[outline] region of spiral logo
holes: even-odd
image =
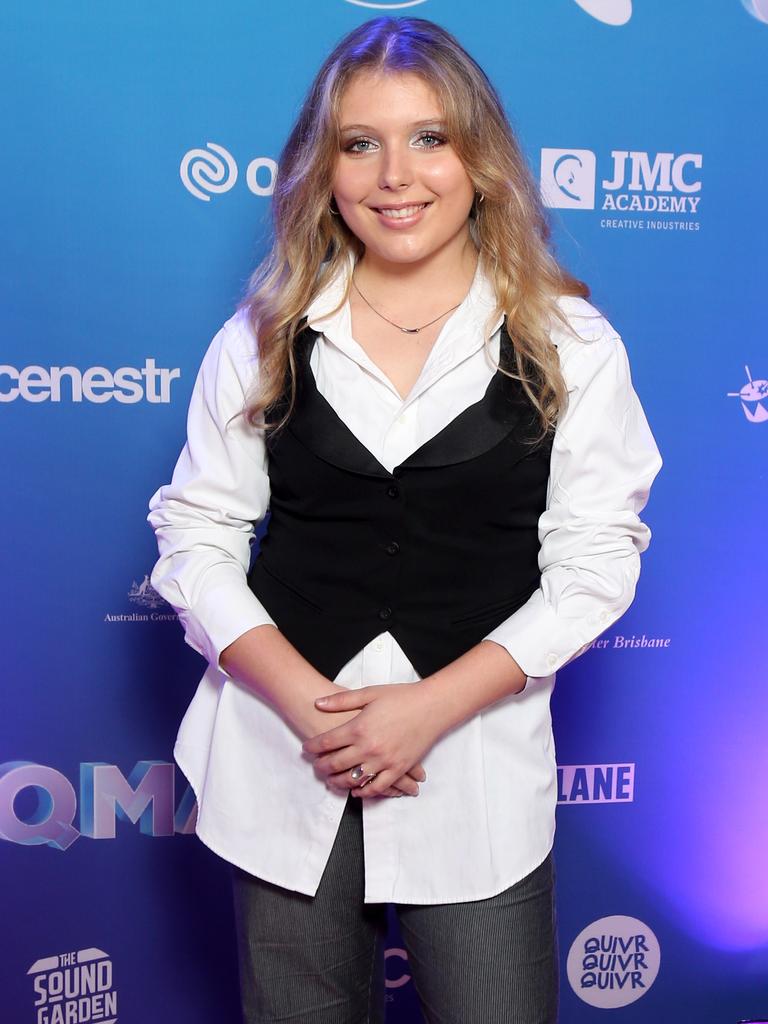
[[[228,191],[236,184],[238,171],[234,158],[224,147],[208,142],[207,149],[193,149],[184,154],[179,169],[181,180],[185,188],[195,197],[206,202],[210,201],[210,193],[218,194]]]

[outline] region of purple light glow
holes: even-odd
[[[659,890],[679,922],[699,940],[718,949],[736,952],[768,946],[768,880],[766,868],[768,845],[768,814],[766,810],[766,781],[768,777],[768,756],[763,725],[748,697],[748,684],[741,690],[736,680],[726,701],[691,702],[690,693],[679,693],[688,741],[682,744],[680,732],[657,737],[668,752],[660,761],[668,767],[665,779],[645,780],[658,797],[660,806],[655,817],[657,834],[664,837],[664,842],[649,850],[647,842],[624,853],[648,885]],[[670,730],[675,720],[674,708],[664,709]]]

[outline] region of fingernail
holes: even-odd
[[[328,703],[328,697],[320,697],[315,700],[315,704],[322,706]]]

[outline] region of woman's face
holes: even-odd
[[[437,95],[421,78],[411,73],[383,74],[366,71],[358,73],[347,86],[340,105],[341,144],[332,189],[341,217],[365,246],[367,255],[388,263],[414,263],[454,248],[458,256],[470,235],[468,217],[474,197],[474,185],[447,139]]]

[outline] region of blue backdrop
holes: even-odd
[[[274,161],[312,75],[334,43],[353,26],[383,11],[431,18],[454,32],[496,83],[551,207],[557,252],[568,267],[592,285],[594,299],[625,339],[638,392],[665,460],[644,517],[654,531],[634,605],[584,656],[560,672],[553,704],[561,787],[556,848],[565,1024],[599,1021],[608,1007],[623,1021],[727,1023],[768,1013],[768,850],[765,629],[768,360],[765,323],[765,99],[768,82],[767,0],[586,0],[372,3],[350,0],[160,4],[8,1],[0,14],[4,112],[0,388],[5,460],[5,538],[2,556],[5,691],[0,758],[0,852],[4,884],[1,1019],[17,1022],[239,1021],[233,917],[226,865],[194,838],[194,803],[171,754],[175,732],[205,665],[184,643],[174,612],[147,585],[158,550],[146,519],[148,498],[169,476],[184,440],[186,408],[199,361],[265,249]],[[387,959],[389,1020],[419,1020],[405,955],[393,925]]]

